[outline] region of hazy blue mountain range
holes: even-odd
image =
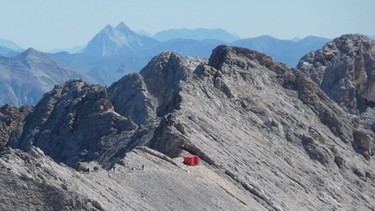
[[[149,52],[145,53],[145,55],[149,55],[150,56],[158,54],[163,51],[170,51],[177,52],[182,55],[187,56],[194,56],[207,57],[211,54],[212,50],[212,49],[221,44],[227,43],[226,42],[219,40],[202,40],[202,41],[191,39],[186,39],[178,38],[176,39],[169,40],[162,42],[160,42],[160,44],[150,50]]]
[[[62,49],[58,48],[52,50],[48,53],[68,52],[67,53],[73,54],[82,52],[86,47],[86,45],[79,45],[81,46],[77,46],[70,48],[66,48]]]
[[[189,39],[202,41],[205,40],[221,40],[228,43],[238,40],[240,37],[236,35],[231,34],[226,31],[222,29],[206,29],[202,28],[196,29],[188,29],[185,28],[181,29],[172,29],[159,32],[154,35],[153,38],[156,39],[160,41],[166,41],[176,39]]]
[[[120,73],[138,72],[142,67],[146,66],[152,57],[163,51],[173,51],[185,56],[193,56],[208,57],[216,46],[223,44],[233,45],[253,49],[270,55],[279,61],[293,67],[297,64],[300,58],[308,52],[321,48],[329,39],[314,37],[309,37],[299,40],[281,40],[268,36],[238,40],[230,43],[236,36],[219,29],[197,29],[193,30],[183,29],[175,29],[156,33],[154,38],[144,35],[148,33],[138,33],[132,30],[123,23],[121,23],[116,26],[108,25],[103,29],[89,41],[86,48],[80,53],[71,54],[64,52],[49,54],[52,58],[86,72],[102,84],[109,85],[121,77]]]
[[[22,51],[23,51],[22,47],[21,47],[12,41],[1,39],[0,40],[0,55],[3,56],[10,56],[15,55]]]
[[[22,51],[23,49],[22,47],[12,41],[6,40],[0,38],[0,46],[3,47],[13,50],[18,51]]]
[[[323,38],[311,36],[305,38],[300,40],[282,40],[274,38],[270,36],[260,36],[260,37],[244,39],[233,42],[231,45],[257,50],[261,52],[272,56],[278,61],[286,64],[291,67],[295,67],[298,63],[302,56],[311,51],[314,51],[320,48],[330,41],[330,39]]]
[[[265,53],[273,57],[278,61],[286,64],[291,67],[295,67],[302,56],[309,52],[314,51],[322,47],[329,39],[321,38],[312,36],[302,39],[282,40],[274,38],[270,36],[264,36],[253,38],[241,39],[231,42],[238,37],[220,29],[173,29],[157,33],[152,37],[145,32],[138,33],[132,30],[124,23],[120,23],[116,26],[108,25],[98,32],[86,45],[73,49],[69,49],[59,52],[49,53],[48,56],[60,62],[85,72],[94,78],[103,85],[109,85],[120,78],[125,74],[133,72],[137,72],[142,68],[147,65],[151,58],[163,51],[173,51],[185,56],[193,56],[208,57],[216,46],[223,44],[245,47]],[[17,54],[19,52],[0,47],[0,55],[8,56]],[[14,43],[13,48],[18,47]]]
[[[51,59],[42,53],[31,48],[15,56],[9,57],[0,56],[0,88],[1,92],[0,97],[0,105],[9,104],[17,106],[26,105],[33,105],[40,100],[44,93],[51,90],[55,85],[72,79],[82,79],[90,83],[95,83],[94,79],[79,70],[75,69]]]
[[[14,50],[11,49],[6,47],[0,46],[0,55],[3,56],[10,56],[15,55],[19,53],[18,51]]]

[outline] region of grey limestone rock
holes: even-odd
[[[18,108],[12,106],[8,104],[5,105],[1,107],[0,108],[0,149],[3,149],[8,142],[10,137],[12,134],[23,120],[25,115],[27,115],[29,111],[30,113],[31,107],[25,106]]]
[[[365,128],[368,132],[363,132],[360,128],[353,131],[354,147],[358,151],[363,153],[367,160],[370,158],[369,154],[373,154],[372,149],[374,143],[375,135],[371,127],[375,122],[373,111],[375,101],[374,94],[374,86],[375,82],[374,78],[375,60],[375,41],[365,36],[364,35],[344,35],[328,43],[321,49],[310,53],[302,58],[297,68],[308,76],[333,100],[349,112],[356,115],[355,127]],[[328,120],[333,121],[342,115],[336,114],[334,115],[326,115]],[[350,131],[346,129],[340,132]]]
[[[34,187],[35,182],[44,177],[46,186],[52,187],[62,200],[55,202],[53,197],[34,203],[42,207],[54,202],[57,209],[69,209],[126,210],[346,210],[375,210],[375,173],[371,150],[371,108],[365,112],[367,118],[356,116],[338,105],[308,77],[297,69],[291,69],[256,51],[238,47],[218,46],[208,60],[182,56],[167,51],[156,57],[140,72],[126,76],[107,89],[98,85],[88,85],[81,81],[71,81],[57,86],[37,104],[13,134],[8,146],[24,150],[6,149],[0,157],[0,164],[4,166],[1,172],[3,177],[12,176],[18,184]],[[25,198],[25,204],[29,202],[28,194],[34,192],[42,198],[40,189],[18,189],[0,182],[1,187],[7,187],[7,193],[21,193],[20,198]],[[184,166],[183,155],[194,154],[200,156],[200,165],[196,167]],[[10,195],[0,195],[6,207],[21,200],[12,199]],[[22,178],[33,183],[21,182]]]
[[[355,113],[365,111],[368,106],[373,107],[375,100],[375,91],[374,87],[375,79],[375,75],[374,71],[375,65],[375,41],[363,35],[344,35],[326,44],[322,49],[310,53],[302,58],[297,67],[299,69],[311,78],[315,82],[333,99],[339,104]]]
[[[121,140],[119,135],[131,134],[137,127],[132,121],[116,113],[108,97],[105,87],[98,85],[89,85],[80,80],[73,80],[57,86],[50,92],[46,94],[25,119],[22,126],[15,133],[9,142],[9,146],[29,151],[32,146],[38,147],[57,162],[62,162],[73,167],[78,161],[89,161],[94,159],[105,160],[104,155],[110,148],[119,147],[116,143]]]

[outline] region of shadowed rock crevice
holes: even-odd
[[[25,106],[18,108],[12,106],[8,104],[5,105],[1,107],[0,108],[0,151],[6,146],[12,134],[17,128],[27,114],[31,111],[31,107]]]

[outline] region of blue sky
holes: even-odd
[[[13,41],[25,48],[31,47],[44,51],[56,48],[68,48],[85,44],[99,31],[108,24],[115,25],[122,21],[135,31],[144,30],[152,34],[159,31],[174,28],[222,28],[243,38],[256,37],[262,35],[269,35],[282,39],[290,39],[296,37],[302,38],[311,35],[332,38],[349,33],[358,33],[368,35],[375,35],[375,11],[375,0],[244,0],[121,0],[0,0],[0,38]]]

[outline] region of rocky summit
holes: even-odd
[[[369,107],[374,107],[375,103],[375,41],[363,35],[345,35],[326,44],[322,49],[308,54],[302,58],[297,68],[298,68],[306,74],[315,82],[333,99],[339,104],[353,112],[363,112]]]
[[[321,87],[321,83],[304,69],[291,69],[264,54],[244,48],[223,46],[214,49],[210,58],[184,57],[172,52],[165,52],[155,57],[140,72],[127,75],[107,88],[99,85],[89,85],[79,80],[72,80],[56,86],[41,99],[39,103],[26,112],[14,111],[17,115],[24,114],[24,118],[8,118],[16,126],[8,127],[7,145],[0,153],[0,186],[3,190],[0,196],[0,209],[5,210],[226,210],[375,210],[375,170],[373,160],[373,134],[370,103],[365,112],[353,112]],[[201,159],[198,166],[183,165],[183,155],[196,154]],[[341,53],[338,49],[329,59],[320,59],[328,69],[330,61],[340,60]],[[313,67],[318,65],[307,59],[312,53],[302,59],[299,67]],[[372,48],[364,47],[363,51],[358,51],[356,57],[367,58]],[[343,39],[355,43],[358,35],[338,37],[334,42]],[[353,51],[356,45],[348,45],[347,53]]]

